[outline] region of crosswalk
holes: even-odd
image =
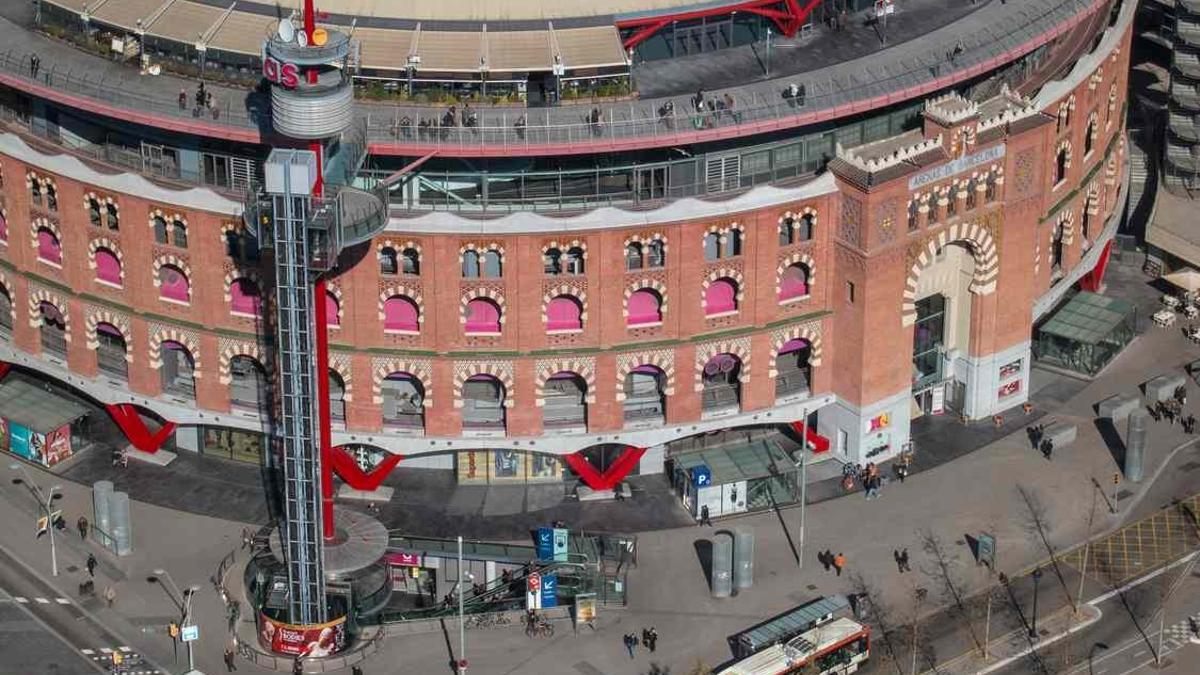
[[[80,650],[82,654],[106,669],[112,667],[114,660],[114,653],[120,653],[122,662],[120,670],[114,671],[122,675],[164,675],[162,672],[150,666],[141,655],[134,651],[131,647],[122,645],[115,647],[106,646],[94,648],[84,648]]]
[[[73,603],[70,599],[63,597],[48,598],[40,597],[29,598],[22,596],[15,596],[11,599],[20,604],[27,604],[31,603],[38,604],[51,604],[52,602],[61,605],[69,605]]]

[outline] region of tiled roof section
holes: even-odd
[[[999,94],[979,104],[979,121],[977,125],[977,131],[982,132],[993,128],[1004,127],[1020,120],[1031,117],[1035,117],[1040,114],[1032,100],[1011,91],[1005,85]]]
[[[980,105],[954,92],[942,96],[932,99],[926,102],[924,111],[925,115],[947,126],[957,124],[979,114]]]
[[[898,136],[847,149],[837,145],[835,159],[831,161],[830,168],[838,176],[861,187],[869,187],[901,177],[934,163],[945,159],[941,136],[926,139],[920,130],[914,130]]]
[[[911,155],[904,160],[880,165],[874,170],[867,169],[858,162],[849,160],[842,156],[835,157],[829,164],[829,169],[840,178],[865,190],[870,188],[911,174],[930,166],[947,160],[948,156],[943,148],[939,145]]]

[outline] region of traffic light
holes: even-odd
[[[1114,472],[1113,476],[1112,481],[1114,485],[1119,485],[1121,481],[1121,476],[1120,472]]]
[[[178,638],[180,633],[180,628],[178,624],[174,622],[169,622],[167,630],[168,634],[174,639]]]

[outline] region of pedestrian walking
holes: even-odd
[[[85,516],[81,516],[77,521],[77,528],[82,540],[86,540],[89,528],[89,522]]]
[[[904,569],[899,550],[894,549],[893,554],[894,560],[897,566],[898,573],[903,573]]]
[[[710,516],[709,506],[705,505],[701,507],[700,518],[700,526],[713,526]]]
[[[85,564],[90,577],[95,577],[94,571],[98,564],[98,560],[95,558],[94,554],[89,553]]]
[[[843,553],[839,552],[833,559],[833,565],[837,573],[837,576],[840,577],[843,569],[846,563],[846,559]]]
[[[360,665],[356,665],[352,667],[351,675],[363,675],[363,671]]]
[[[237,670],[235,662],[235,654],[232,646],[226,646],[223,657],[227,672],[233,672]]]
[[[303,675],[303,666],[301,658],[298,654],[294,659],[293,664],[292,671],[293,675]]]
[[[109,608],[112,608],[115,602],[116,598],[116,593],[114,588],[112,585],[108,585],[105,589],[103,596]]]
[[[827,551],[818,551],[818,561],[822,564],[825,571],[828,572],[830,569],[832,562],[830,553]]]
[[[181,89],[178,98],[178,105],[180,110],[185,110],[187,107],[188,97],[186,89]]]
[[[905,547],[901,552],[899,557],[899,561],[901,568],[901,572],[911,572],[908,549]]]
[[[635,651],[637,643],[637,639],[635,635],[630,633],[624,635],[623,641],[626,648],[631,659],[635,658]]]
[[[30,72],[31,78],[37,79],[40,68],[40,57],[36,54],[31,54],[30,59]]]
[[[651,653],[653,653],[656,651],[656,647],[658,636],[656,629],[653,625],[649,630],[648,639],[648,648]]]

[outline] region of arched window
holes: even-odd
[[[102,283],[115,286],[122,286],[122,281],[121,271],[122,266],[120,261],[114,252],[106,248],[98,248],[94,254],[94,258],[96,273],[96,280]]]
[[[39,330],[42,350],[50,355],[65,359],[67,355],[66,328],[66,321],[61,311],[52,303],[44,301],[38,304],[42,322]]]
[[[419,320],[419,310],[417,305],[411,298],[401,295],[393,295],[384,302],[384,332],[416,333],[420,331]]]
[[[729,314],[737,311],[737,283],[730,278],[724,277],[711,282],[705,292],[704,307],[706,316],[711,317]]]
[[[794,219],[789,216],[781,219],[778,228],[778,232],[779,246],[786,246],[792,244],[794,240],[793,224]]]
[[[988,204],[995,201],[997,197],[998,185],[997,181],[998,177],[995,171],[992,171],[987,174],[986,180],[985,199]]]
[[[1064,147],[1058,151],[1056,156],[1054,178],[1055,186],[1065,180],[1069,162],[1069,153],[1068,148]]]
[[[709,232],[704,236],[703,245],[704,259],[707,261],[713,261],[719,259],[721,254],[719,236],[716,232]]]
[[[545,427],[565,427],[586,425],[587,398],[587,384],[583,377],[573,372],[566,371],[553,374],[544,385],[543,423]]]
[[[96,350],[98,369],[104,374],[124,381],[128,380],[127,344],[119,329],[110,323],[97,323],[96,332],[97,345]]]
[[[742,231],[737,228],[731,228],[726,233],[724,237],[724,253],[723,257],[732,257],[741,255],[742,251]]]
[[[584,264],[585,260],[585,254],[581,247],[575,246],[569,248],[566,253],[565,260],[565,270],[567,274],[574,275],[584,274],[585,270]]]
[[[977,207],[977,193],[976,188],[978,181],[976,177],[972,176],[967,180],[966,189],[965,206],[966,210],[971,210]]]
[[[416,276],[420,276],[420,256],[418,251],[414,248],[409,247],[403,250],[401,256],[403,274]]]
[[[0,211],[0,242],[7,243],[9,238],[8,225],[6,217],[2,211]]]
[[[47,208],[51,211],[57,211],[58,204],[57,197],[57,191],[56,186],[52,183],[47,181],[44,186]]]
[[[257,283],[248,278],[239,278],[232,281],[230,286],[231,312],[236,315],[241,315],[257,317],[261,315],[261,291]]]
[[[328,369],[328,375],[330,408],[331,418],[336,421],[344,423],[346,416],[346,403],[345,399],[346,391],[346,387],[344,379],[334,369]]]
[[[582,331],[582,306],[576,297],[568,295],[560,295],[550,300],[547,306],[546,330],[550,332],[565,331]]]
[[[506,393],[504,385],[495,377],[483,374],[471,376],[464,384],[462,390],[462,423],[464,428],[477,429],[504,429],[506,418],[504,404]]]
[[[1065,244],[1064,240],[1065,232],[1065,221],[1060,220],[1056,223],[1052,232],[1051,253],[1051,266],[1053,270],[1058,270],[1061,268],[1065,251]]]
[[[31,201],[36,207],[41,207],[43,203],[43,194],[41,181],[37,177],[33,177],[30,182],[30,195]]]
[[[91,225],[99,227],[102,223],[102,212],[100,200],[95,197],[87,197],[87,209],[89,221]]]
[[[626,269],[630,271],[635,270],[642,269],[644,264],[643,253],[643,249],[641,243],[637,242],[632,242],[627,244],[625,249]]]
[[[186,223],[180,219],[172,219],[172,244],[178,248],[188,248],[188,236]]]
[[[644,364],[635,368],[625,377],[623,389],[625,397],[623,402],[624,418],[627,422],[634,421],[660,419],[665,415],[667,378],[664,372],[656,366]]]
[[[1091,119],[1088,124],[1085,132],[1084,143],[1084,156],[1088,157],[1093,151],[1097,133],[1097,120]]]
[[[160,292],[160,298],[171,301],[186,303],[190,302],[190,284],[187,276],[182,270],[173,265],[164,265],[159,269]]]
[[[340,315],[340,304],[336,296],[331,291],[326,291],[325,303],[326,315],[326,325],[329,327],[340,327],[341,318]]]
[[[655,239],[650,241],[647,247],[648,253],[648,267],[653,268],[661,268],[665,266],[665,261],[666,252],[665,245],[661,239]]]
[[[480,256],[475,250],[470,249],[463,252],[462,257],[462,278],[478,278],[480,275]]]
[[[234,260],[241,262],[257,262],[260,258],[260,251],[257,240],[242,229],[227,230],[225,234],[227,255]]]
[[[47,227],[43,226],[38,228],[37,234],[38,250],[38,259],[43,262],[49,263],[56,266],[60,266],[62,262],[62,253],[60,241],[56,235]]]
[[[913,232],[919,229],[920,222],[919,217],[920,213],[918,200],[915,198],[909,201],[907,209],[907,226],[909,232]]]
[[[168,340],[162,342],[161,347],[162,364],[160,368],[160,380],[163,392],[170,395],[187,399],[195,399],[194,360],[189,350],[180,343]]]
[[[230,362],[230,373],[231,379],[229,387],[230,401],[231,405],[257,411],[266,399],[268,381],[265,370],[260,363],[250,356],[239,355],[233,357]]]
[[[500,278],[502,275],[502,259],[498,250],[490,249],[483,254],[483,276],[487,278]]]
[[[741,361],[734,354],[724,353],[713,356],[705,365],[702,371],[702,411],[707,412],[715,412],[736,409],[740,404],[740,381]]]
[[[556,276],[562,274],[562,252],[557,248],[548,248],[543,255],[543,260],[544,274],[548,276]]]
[[[466,334],[499,334],[501,330],[501,313],[497,304],[486,298],[474,298],[467,304],[465,330]]]
[[[384,275],[396,275],[399,271],[399,262],[397,253],[395,249],[391,247],[385,247],[380,250],[378,255],[380,268],[380,273]]]
[[[13,311],[12,298],[8,288],[0,285],[0,332],[7,336],[11,335],[13,327]]]
[[[168,228],[166,219],[160,215],[154,215],[152,219],[154,232],[155,243],[165,245],[169,243],[168,238]]]
[[[627,302],[627,327],[636,327],[656,325],[662,323],[662,297],[655,291],[648,288],[642,288],[632,293]]]
[[[782,397],[810,392],[811,372],[810,358],[811,354],[811,347],[807,340],[801,339],[793,339],[782,345],[777,355],[776,366],[777,373],[776,380],[776,397]]]
[[[105,211],[107,215],[107,229],[115,231],[119,230],[119,211],[117,205],[112,202],[105,203]]]
[[[809,241],[813,239],[815,235],[815,215],[811,213],[805,213],[799,217],[795,224],[796,236],[796,241]]]
[[[793,263],[785,269],[781,279],[778,300],[782,302],[808,296],[810,292],[809,285],[810,271],[807,266],[802,263]]]
[[[396,372],[390,374],[381,382],[382,412],[384,426],[419,429],[424,427],[424,400],[425,394],[423,386],[419,379],[408,373]]]

